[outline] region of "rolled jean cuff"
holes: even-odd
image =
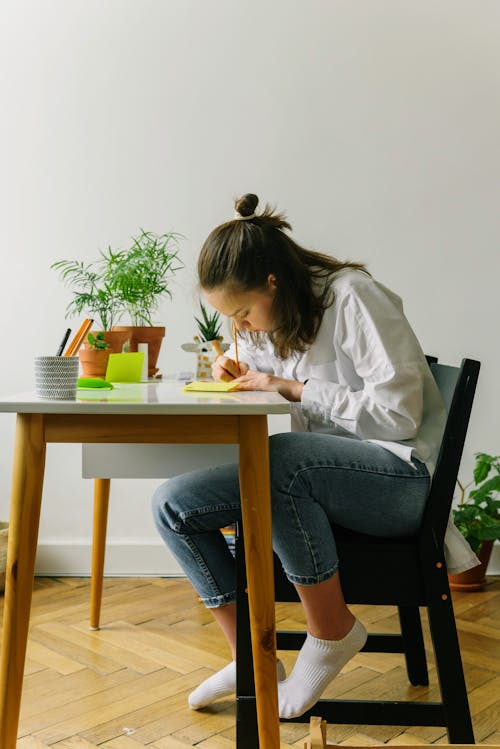
[[[216,608],[230,604],[236,601],[236,591],[231,591],[231,592],[215,596],[205,597],[200,597],[201,602],[208,608]]]
[[[338,562],[333,567],[322,573],[311,576],[301,576],[290,574],[285,569],[285,574],[287,578],[292,584],[296,584],[304,586],[311,586],[323,582],[332,577],[338,572]]]

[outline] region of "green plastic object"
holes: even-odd
[[[86,377],[82,377],[78,379],[77,387],[83,389],[113,389],[113,385],[109,382],[105,380],[98,378]]]

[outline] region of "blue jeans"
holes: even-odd
[[[280,559],[289,580],[300,585],[312,585],[326,580],[337,572],[339,562],[331,523],[380,537],[396,537],[414,534],[419,528],[430,484],[429,474],[424,464],[416,460],[410,465],[382,447],[371,443],[333,435],[295,432],[275,435],[270,438],[271,492],[272,501],[273,547]],[[241,519],[238,466],[234,464],[196,471],[170,479],[156,490],[153,499],[154,519],[161,536],[176,558],[207,607],[216,607],[235,601],[235,562],[219,529]]]

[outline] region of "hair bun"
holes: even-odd
[[[258,196],[254,194],[246,194],[242,196],[242,197],[235,201],[235,209],[237,213],[243,218],[251,216],[255,213],[259,200]]]

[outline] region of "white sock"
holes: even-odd
[[[230,695],[236,691],[236,662],[232,661],[226,666],[201,683],[188,697],[188,701],[190,709],[200,709],[210,704],[216,699]],[[279,659],[277,662],[277,669],[278,681],[283,681],[286,677],[284,666]]]
[[[278,685],[279,708],[279,718],[291,718],[300,716],[315,704],[329,683],[334,679],[344,666],[365,644],[367,637],[367,633],[362,623],[357,619],[350,632],[341,640],[325,640],[316,638],[308,633],[289,678]]]

